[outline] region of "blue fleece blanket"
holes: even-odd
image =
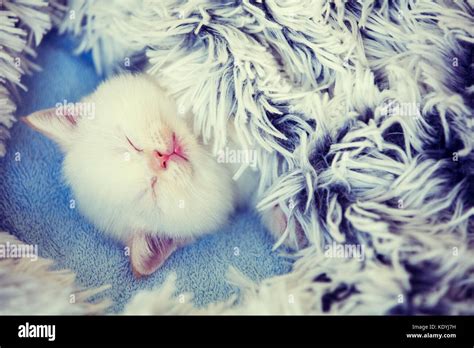
[[[279,256],[279,252],[272,252],[272,240],[259,221],[258,215],[250,211],[237,214],[224,229],[176,252],[159,271],[147,278],[135,280],[131,272],[129,262],[123,251],[123,246],[104,236],[82,217],[71,203],[72,193],[62,180],[61,169],[62,155],[57,147],[48,139],[19,122],[13,127],[6,157],[0,160],[0,229],[9,231],[25,242],[38,245],[40,256],[55,258],[60,268],[69,268],[76,272],[79,283],[86,287],[111,284],[112,288],[103,294],[113,299],[112,312],[119,312],[137,290],[158,287],[170,272],[176,271],[178,277],[177,284],[178,292],[193,292],[195,305],[201,306],[211,302],[225,299],[238,290],[226,282],[225,276],[229,266],[234,266],[252,279],[257,280],[290,271],[291,264],[289,260]],[[91,92],[101,81],[93,69],[91,57],[86,55],[78,57],[72,55],[74,44],[67,39],[50,34],[39,48],[37,61],[44,70],[24,80],[29,92],[22,93],[17,115],[23,116],[43,108],[51,107],[64,101],[74,102]]]

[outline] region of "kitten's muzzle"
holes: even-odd
[[[167,169],[168,162],[172,160],[179,160],[179,159],[183,160],[188,161],[187,157],[185,156],[184,151],[182,146],[178,140],[174,132],[173,131],[172,138],[172,150],[167,153],[163,153],[157,150],[156,149],[152,151],[152,168],[155,170],[162,170]]]

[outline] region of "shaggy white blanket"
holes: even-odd
[[[254,285],[233,273],[231,278],[245,288],[242,304],[234,308],[234,300],[200,311],[244,313],[419,314],[474,314],[474,181],[472,73],[474,33],[473,2],[412,0],[386,1],[246,0],[188,0],[98,1],[70,0],[59,28],[80,38],[78,53],[91,50],[98,71],[106,73],[133,69],[145,62],[150,72],[175,96],[182,111],[193,110],[195,131],[218,150],[225,145],[228,118],[234,120],[242,145],[258,151],[258,167],[261,172],[258,209],[265,210],[278,204],[289,218],[290,226],[283,238],[294,238],[292,226],[300,225],[311,244],[296,255],[298,259],[291,273]],[[163,288],[151,293],[140,293],[128,306],[126,313],[157,313],[193,312],[197,310],[172,298],[173,283],[171,278]],[[348,252],[358,247],[361,253]]]

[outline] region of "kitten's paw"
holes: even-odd
[[[191,240],[183,239],[175,239],[142,232],[135,232],[130,239],[128,244],[130,248],[130,259],[133,273],[136,278],[140,278],[143,276],[149,275],[156,271],[172,254],[177,249],[191,242]]]
[[[267,210],[262,213],[262,220],[265,226],[269,231],[272,236],[277,240],[279,240],[285,232],[288,224],[287,218],[284,212],[277,205],[272,208]],[[283,246],[284,245],[294,250],[298,250],[303,248],[307,246],[308,242],[303,230],[301,226],[298,222],[294,222],[290,227],[294,231],[288,231],[288,235],[283,242]]]

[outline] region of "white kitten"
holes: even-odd
[[[25,122],[57,142],[65,153],[63,168],[64,175],[74,194],[81,212],[100,229],[129,245],[132,268],[136,276],[151,274],[179,247],[206,233],[214,231],[225,223],[236,205],[236,192],[249,192],[256,183],[256,178],[243,180],[236,184],[228,167],[217,162],[210,152],[191,132],[184,118],[178,116],[175,104],[156,83],[152,78],[145,75],[127,75],[114,78],[100,85],[96,91],[82,100],[75,108],[59,107],[40,111],[24,118]],[[286,226],[286,221],[281,216],[273,221],[271,216],[264,219],[276,235],[281,234]],[[86,116],[78,106],[92,106],[95,112]]]

